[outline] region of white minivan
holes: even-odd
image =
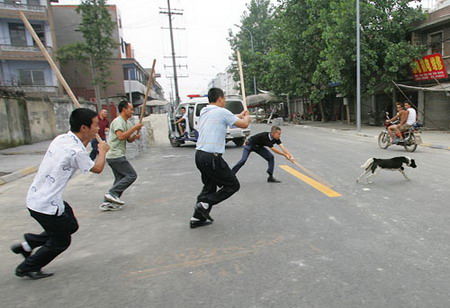
[[[209,104],[207,97],[195,97],[179,104],[172,117],[169,118],[169,139],[172,146],[177,147],[183,144],[187,141],[196,142],[198,138],[198,129],[200,113],[201,109]],[[226,141],[227,142],[232,140],[237,146],[242,146],[245,142],[246,138],[250,135],[250,127],[244,129],[233,126],[227,128]],[[239,114],[245,109],[241,97],[237,95],[232,96],[226,96],[226,103],[225,108],[229,110],[234,114]],[[182,137],[175,123],[182,115],[180,110],[184,107],[187,114],[186,132]]]

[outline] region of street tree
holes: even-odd
[[[257,87],[261,89],[270,89],[270,85],[265,82],[265,78],[259,78],[268,72],[270,66],[267,57],[271,47],[269,38],[270,34],[273,30],[273,26],[272,17],[274,8],[269,0],[252,0],[246,6],[248,11],[245,11],[241,17],[241,23],[239,31],[235,34],[230,31],[228,39],[233,50],[239,49],[240,51],[243,64],[244,76],[246,86],[247,94],[257,92],[257,89],[254,89],[254,76],[256,76],[257,82]],[[235,80],[240,80],[236,65],[232,70]],[[232,60],[236,63],[236,55],[233,53]]]
[[[81,15],[81,22],[79,25],[79,31],[83,34],[84,42],[78,42],[60,47],[57,52],[58,59],[63,62],[73,60],[89,64],[92,76],[98,110],[101,110],[101,97],[99,87],[105,90],[110,83],[109,79],[110,75],[110,67],[113,50],[117,45],[112,36],[115,25],[107,8],[107,0],[82,0],[81,4],[76,8],[76,12]]]
[[[370,94],[374,93],[377,84],[384,83],[387,91],[392,90],[392,82],[406,77],[410,72],[412,61],[422,53],[424,46],[411,46],[408,35],[416,22],[424,18],[421,8],[412,6],[413,0],[381,0],[373,1],[361,0],[361,67],[362,93]],[[340,92],[346,96],[353,96],[356,90],[356,39],[355,35],[356,23],[355,0],[331,0],[329,9],[321,11],[317,23],[323,33],[322,37],[325,43],[325,47],[321,53],[322,59],[317,68],[316,77],[327,75],[328,80],[343,83],[339,88]]]

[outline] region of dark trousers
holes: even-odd
[[[24,260],[17,268],[25,272],[33,272],[38,271],[49,263],[55,258],[69,247],[71,242],[71,234],[75,233],[78,229],[78,223],[75,217],[72,209],[68,203],[64,201],[65,211],[61,216],[44,214],[29,210],[32,217],[37,220],[44,230],[41,234],[34,234],[28,233],[23,236],[32,249],[40,247],[36,252]]]
[[[274,155],[265,147],[257,147],[253,145],[250,143],[244,147],[242,156],[240,160],[232,169],[233,173],[236,174],[239,170],[246,162],[251,152],[254,152],[258,154],[262,157],[268,162],[268,166],[267,173],[271,176],[273,175],[274,169]]]
[[[95,161],[96,157],[97,156],[99,152],[98,151],[98,142],[96,138],[95,138],[91,140],[91,145],[92,149],[90,153],[90,156],[91,160]],[[103,142],[104,141],[106,140],[102,138]]]
[[[137,179],[137,174],[132,166],[125,157],[120,157],[113,159],[107,159],[107,162],[111,168],[113,172],[115,179],[112,187],[109,191],[110,194],[119,198],[125,190]]]
[[[197,198],[197,202],[204,202],[210,205],[209,209],[210,211],[212,206],[221,202],[231,196],[241,188],[238,180],[222,157],[222,155],[214,154],[201,151],[196,151],[195,160],[197,167],[201,173],[201,178],[204,185],[202,190]],[[198,213],[194,212],[194,217],[202,220],[203,216]],[[219,186],[221,189],[217,190]]]

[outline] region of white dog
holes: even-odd
[[[357,178],[356,182],[359,183],[359,181],[366,173],[373,172],[368,176],[366,178],[368,183],[374,183],[369,180],[375,176],[379,169],[385,169],[393,171],[397,170],[401,172],[405,179],[409,181],[409,178],[405,175],[403,164],[409,167],[416,168],[415,160],[409,157],[405,156],[397,157],[388,159],[370,158],[360,167],[366,170]]]

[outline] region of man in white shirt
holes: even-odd
[[[78,168],[84,173],[90,172],[97,173],[102,172],[105,162],[105,156],[110,147],[103,141],[98,144],[99,153],[95,164],[90,158],[85,147],[99,130],[97,113],[87,108],[77,108],[70,114],[70,131],[55,138],[50,145],[40,165],[37,173],[27,195],[27,207],[32,217],[37,220],[44,230],[41,234],[34,234],[28,233],[24,235],[25,242],[13,245],[11,249],[14,253],[23,255],[25,259],[16,269],[16,275],[20,277],[28,277],[32,279],[39,279],[49,277],[54,273],[45,273],[40,270],[69,247],[71,240],[71,235],[78,230],[78,224],[70,205],[62,199],[63,190]],[[40,247],[33,255],[32,252],[36,247]]]
[[[404,105],[406,109],[406,115],[407,117],[405,123],[396,126],[395,129],[398,136],[402,136],[401,132],[404,132],[408,130],[417,120],[417,114],[414,108],[411,107],[411,103],[409,102],[405,102]],[[403,142],[403,138],[399,138],[400,143],[402,140]]]
[[[182,115],[181,115],[180,119],[179,119],[175,122],[178,126],[179,132],[180,132],[180,136],[183,136],[188,129],[188,115],[185,107],[181,107],[180,110]]]
[[[248,111],[244,111],[237,116],[224,108],[226,103],[224,92],[218,88],[211,88],[208,92],[209,105],[201,110],[199,125],[199,137],[197,141],[195,160],[197,168],[199,169],[204,186],[197,198],[194,214],[190,221],[190,227],[195,228],[209,225],[214,220],[209,216],[212,206],[228,198],[238,191],[240,187],[239,181],[229,167],[222,155],[225,151],[225,140],[227,127],[233,125],[242,128],[246,128],[250,123],[250,119]]]

